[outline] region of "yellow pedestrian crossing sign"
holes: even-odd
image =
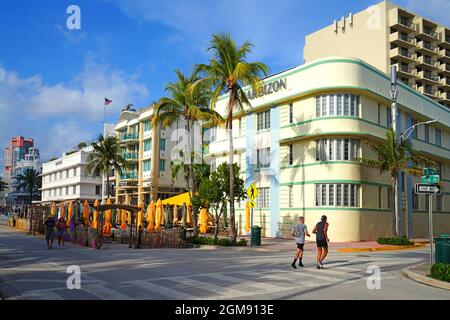
[[[258,191],[257,187],[253,184],[248,188],[247,192],[246,192],[252,202],[256,199],[258,195]]]
[[[252,201],[249,201],[248,203],[247,201],[248,207],[253,208],[257,207],[256,206],[256,203]]]

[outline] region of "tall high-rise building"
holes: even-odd
[[[383,1],[360,12],[343,17],[330,25],[307,36],[305,41],[304,54],[305,63],[318,59],[333,56],[339,56],[359,58],[386,73],[390,73],[391,66],[397,66],[399,79],[410,87],[450,108],[450,28],[409,11],[387,1]]]
[[[7,182],[11,181],[12,176],[15,165],[20,161],[24,159],[30,148],[34,147],[34,142],[32,138],[28,139],[21,136],[11,139],[9,146],[5,148],[4,163],[4,177]]]

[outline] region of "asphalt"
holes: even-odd
[[[30,236],[0,225],[0,291],[5,299],[59,300],[136,299],[266,299],[393,299],[397,300],[414,299],[450,299],[450,291],[420,284],[404,276],[401,271],[405,268],[428,261],[428,252],[426,248],[401,251],[352,253],[343,253],[332,251],[326,261],[326,270],[314,269],[315,251],[305,251],[304,268],[293,270],[290,265],[293,252],[283,251],[260,251],[250,248],[241,251],[220,248],[204,249],[130,249],[125,246],[108,246],[103,251],[71,245],[64,249],[47,250],[43,238]],[[69,290],[66,284],[68,277],[67,268],[73,264],[81,268],[81,290]],[[369,270],[380,269],[380,289],[368,289]]]

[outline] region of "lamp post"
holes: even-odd
[[[397,137],[397,105],[398,91],[397,74],[397,70],[396,66],[391,66],[391,86],[390,95],[392,103],[391,105],[392,123],[392,127],[395,137]],[[396,177],[394,187],[394,207],[396,219],[395,220],[395,232],[397,236],[401,236],[400,215],[399,211],[398,190],[398,177]]]
[[[412,126],[407,129],[399,136],[398,141],[399,142],[401,142],[408,139],[417,127],[421,125],[428,125],[439,121],[437,120],[431,120],[429,121],[418,123]]]

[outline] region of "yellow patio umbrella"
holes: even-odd
[[[142,225],[143,211],[143,207],[144,207],[143,205],[139,205],[139,209],[137,219],[137,228],[138,228]]]
[[[127,211],[123,209],[121,209],[121,227],[122,229],[126,229],[127,227]]]
[[[56,215],[57,208],[56,207],[56,203],[54,202],[52,202],[51,209],[51,214],[52,216]]]
[[[61,202],[60,205],[60,210],[58,218],[63,217],[64,219],[66,218],[65,215],[65,206],[63,202]]]
[[[166,221],[166,212],[165,208],[166,209],[164,204],[162,204],[162,211],[161,224],[164,225],[165,225]]]
[[[70,203],[69,201],[68,213],[67,224],[70,225],[70,221],[73,214],[73,209],[74,209],[72,201]]]
[[[162,203],[160,199],[157,202],[156,206],[155,219],[155,229],[156,231],[160,231],[161,227],[162,219]]]
[[[175,204],[173,208],[173,223],[174,225],[178,223],[178,208],[176,204]]]
[[[105,214],[105,221],[103,231],[104,234],[110,234],[111,232],[112,224],[111,226],[111,221],[112,213],[110,209],[104,212]],[[108,198],[106,203],[107,205],[111,205],[112,203],[111,199],[109,198]]]
[[[89,204],[87,200],[85,200],[83,204],[83,217],[85,221],[86,225],[87,227],[89,223],[89,215],[90,211]]]
[[[155,227],[155,204],[153,200],[148,207],[147,210],[147,220],[148,222],[147,231],[151,232],[154,231]]]
[[[246,207],[246,217],[245,230],[247,233],[250,232],[251,227],[250,226],[250,204],[251,203],[247,202]]]
[[[207,214],[207,210],[206,208],[202,208],[200,214],[200,231],[201,233],[206,234],[207,230],[207,220],[208,216]]]
[[[97,220],[98,213],[97,208],[99,206],[99,202],[97,198],[94,203],[94,210],[92,226],[95,229],[97,229],[98,225]]]

